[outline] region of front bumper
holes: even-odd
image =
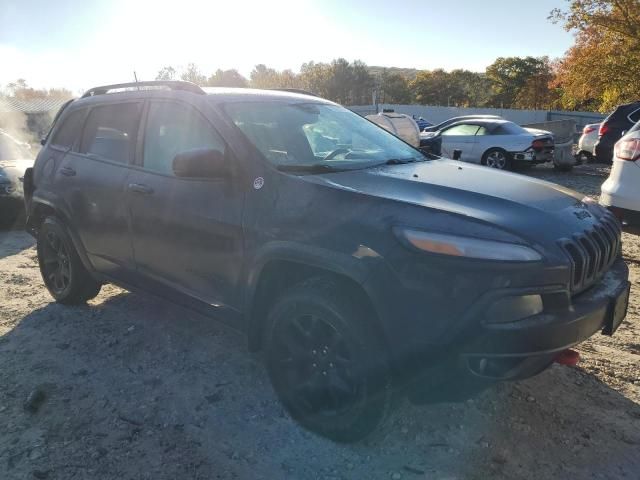
[[[555,292],[547,290],[542,295],[545,309],[542,313],[513,322],[505,323],[482,323],[480,330],[465,342],[460,353],[460,361],[470,373],[483,377],[502,380],[524,378],[534,375],[548,366],[560,352],[577,344],[606,329],[612,316],[612,308],[618,298],[624,301],[630,285],[628,278],[628,268],[622,259],[618,259],[600,281],[588,290],[573,297],[560,290]],[[532,294],[536,289],[529,289],[525,294]]]

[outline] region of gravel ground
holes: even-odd
[[[113,286],[105,286],[99,296],[87,306],[67,307],[52,303],[39,277],[33,239],[18,230],[0,232],[0,479],[371,479],[640,479],[640,328],[637,290],[640,270],[640,240],[625,233],[623,254],[630,267],[633,286],[629,315],[614,338],[596,336],[579,347],[583,359],[578,368],[555,366],[531,380],[502,384],[467,402],[419,406],[402,403],[385,427],[364,443],[346,446],[334,444],[300,429],[280,408],[258,356],[247,354],[245,337],[217,323],[153,297],[128,292]],[[526,174],[563,184],[595,196],[609,169],[588,164],[567,175],[540,166]]]

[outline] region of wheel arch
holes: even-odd
[[[268,312],[278,298],[289,288],[309,278],[320,276],[331,276],[344,284],[356,298],[360,298],[371,311],[375,315],[375,309],[370,297],[363,285],[368,272],[355,258],[333,253],[325,254],[321,261],[318,257],[318,252],[303,254],[301,249],[280,251],[276,254],[264,256],[248,276],[247,287],[245,298],[246,326],[250,351],[257,351],[261,349],[265,323]]]
[[[83,245],[69,218],[62,209],[56,207],[54,203],[47,199],[39,197],[34,197],[31,202],[30,210],[28,214],[26,225],[26,230],[33,236],[37,238],[40,226],[47,217],[52,216],[56,218],[63,226],[68,234],[79,257],[84,267],[90,272],[94,272],[93,266],[89,260]]]

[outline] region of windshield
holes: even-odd
[[[299,103],[267,102],[254,102],[230,103],[225,105],[225,111],[256,148],[273,164],[280,167],[322,165],[339,169],[349,169],[362,168],[388,162],[400,162],[424,159],[422,154],[386,131],[347,109],[334,105],[315,103]]]
[[[31,159],[31,154],[28,149],[11,138],[3,134],[0,134],[0,161],[6,160]]]

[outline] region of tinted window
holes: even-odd
[[[92,108],[87,119],[80,151],[84,153],[96,155],[103,158],[127,164],[133,156],[135,149],[135,141],[140,112],[140,103],[126,103],[101,106]]]
[[[168,102],[159,102],[150,104],[145,132],[143,163],[143,167],[157,172],[169,174],[173,172],[172,166],[174,158],[177,154],[196,149],[214,149],[224,152],[225,144],[221,137],[215,132],[210,124],[196,111],[186,105]]]
[[[475,135],[479,128],[480,127],[476,125],[463,124],[457,125],[443,131],[442,134],[444,136],[458,136]]]
[[[63,119],[63,122],[60,127],[56,132],[52,140],[52,144],[66,148],[71,148],[80,134],[82,128],[85,111],[83,108],[72,112]]]

